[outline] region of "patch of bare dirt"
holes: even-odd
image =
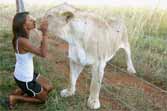
[[[135,76],[130,75],[126,73],[118,72],[114,72],[113,73],[112,68],[114,68],[109,65],[108,64],[105,70],[104,83],[112,86],[127,86],[136,88],[144,92],[144,94],[148,96],[151,102],[152,101],[156,107],[158,107],[162,108],[167,107],[167,93],[162,90],[159,88],[139,78]],[[49,42],[51,46],[53,46],[51,50],[50,49],[49,61],[51,61],[54,63],[54,67],[63,73],[65,77],[63,78],[68,78],[69,80],[69,71],[70,73],[69,66],[69,62],[67,57],[68,49],[68,44],[60,40],[50,40]],[[113,99],[113,97],[108,93],[104,91],[101,91],[100,96],[100,100],[102,104],[102,107],[107,107],[110,109],[107,109],[109,111],[112,109],[114,111],[130,111],[129,109],[122,105],[122,104],[119,100]],[[77,82],[77,92],[81,94],[89,94],[89,89],[91,76],[88,72],[84,70],[80,76],[78,81]],[[103,111],[106,111],[106,108],[105,110]],[[56,56],[59,55],[58,57]]]

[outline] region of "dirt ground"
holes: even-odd
[[[153,103],[154,107],[158,108],[157,111],[166,111],[167,109],[167,92],[144,80],[135,76],[131,75],[127,73],[124,73],[120,71],[114,71],[112,66],[108,64],[106,68],[105,69],[105,73],[104,77],[103,82],[104,85],[118,87],[116,86],[136,88],[138,90],[144,93],[144,95],[146,95],[152,103]],[[65,77],[68,81],[69,75],[69,63],[67,55],[68,55],[68,44],[58,39],[50,39],[49,42],[50,46],[52,46],[51,50],[49,50],[55,53],[50,53],[48,60],[54,62],[54,67],[63,73]],[[127,107],[128,106],[122,104],[121,100],[115,98],[113,94],[106,91],[104,87],[103,89],[103,85],[102,86],[100,94],[100,101],[102,105],[102,107],[111,107],[111,110],[114,111],[131,111],[133,108]],[[77,82],[77,92],[81,94],[89,94],[89,87],[91,78],[91,74],[89,70],[88,69],[90,68],[85,68],[81,75],[80,76],[78,81]],[[135,110],[138,110],[136,109],[134,108]]]

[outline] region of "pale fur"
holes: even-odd
[[[70,96],[75,94],[76,88],[76,82],[80,73],[83,69],[85,65],[90,65],[92,68],[92,77],[90,89],[90,93],[88,101],[88,106],[92,109],[96,109],[100,108],[99,96],[101,84],[103,77],[104,73],[104,69],[106,65],[107,62],[112,59],[112,58],[121,47],[125,50],[127,57],[127,69],[130,73],[134,73],[136,72],[132,63],[131,56],[130,46],[128,40],[127,29],[123,21],[119,20],[106,20],[99,16],[91,12],[85,11],[80,10],[70,5],[66,4],[62,4],[52,9],[51,9],[46,12],[44,17],[48,18],[49,24],[49,32],[60,38],[64,40],[69,44],[69,48],[68,53],[69,51],[70,67],[70,81],[69,86],[68,88],[61,91],[61,96],[65,97]],[[66,12],[70,12],[69,16],[65,15],[62,15]]]

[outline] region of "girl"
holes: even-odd
[[[12,42],[13,44],[14,52],[15,50],[16,61],[14,73],[14,78],[19,88],[14,91],[8,98],[9,106],[10,109],[14,108],[14,106],[17,101],[34,102],[40,103],[45,101],[47,98],[48,94],[53,88],[53,87],[45,78],[34,72],[33,60],[33,56],[34,54],[38,56],[45,57],[47,56],[47,41],[48,37],[47,32],[48,25],[46,20],[43,19],[41,22],[40,29],[42,33],[42,39],[41,46],[37,48],[38,47],[33,47],[29,40],[29,31],[35,28],[35,22],[29,14],[28,12],[21,12],[23,13],[18,13],[14,16],[13,23],[13,35],[14,37]]]

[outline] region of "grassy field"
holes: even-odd
[[[95,11],[105,18],[108,19],[115,17],[120,17],[124,19],[128,28],[129,40],[131,45],[133,62],[135,67],[137,71],[137,76],[142,78],[152,83],[165,90],[167,90],[167,28],[167,11],[158,9],[150,10],[152,9],[143,9],[125,8],[127,9],[100,7],[82,7],[83,9],[88,10],[93,10]],[[45,60],[35,57],[35,64],[36,70],[51,80],[51,81],[56,88],[49,96],[48,101],[43,105],[31,105],[29,108],[29,104],[25,103],[23,104],[19,104],[14,111],[76,111],[90,111],[86,106],[88,92],[85,94],[77,94],[76,96],[64,99],[60,97],[59,93],[62,88],[67,85],[68,79],[63,76],[59,70],[55,70],[53,61]],[[15,12],[15,7],[12,5],[0,5],[0,99],[4,99],[16,86],[12,76],[14,68],[15,60],[15,56],[12,48],[11,39],[12,41],[11,23],[13,15]],[[129,104],[134,107],[137,107],[138,111],[159,111],[158,109],[153,109],[151,105],[147,104],[150,101],[141,101],[145,98],[142,93],[138,93],[138,91],[133,89],[129,90],[125,88],[119,90],[111,90],[119,95],[112,95],[116,98],[119,96],[124,101],[123,106],[133,110],[133,108],[129,108]],[[126,70],[125,55],[121,49],[111,62],[114,65],[122,69],[122,70]],[[42,16],[42,12],[46,10],[52,6],[48,6],[38,7],[30,6],[26,8],[35,16],[38,17]],[[130,92],[137,97],[135,98],[128,99],[129,96],[122,96],[121,92]],[[110,107],[103,105],[101,110],[106,111],[110,111]],[[62,59],[66,58],[65,55],[56,54],[57,58]],[[0,106],[0,111],[5,111],[7,110],[4,106]],[[110,86],[105,87],[110,90],[111,86]],[[88,83],[91,82],[89,78]],[[49,47],[52,48],[52,46]]]

